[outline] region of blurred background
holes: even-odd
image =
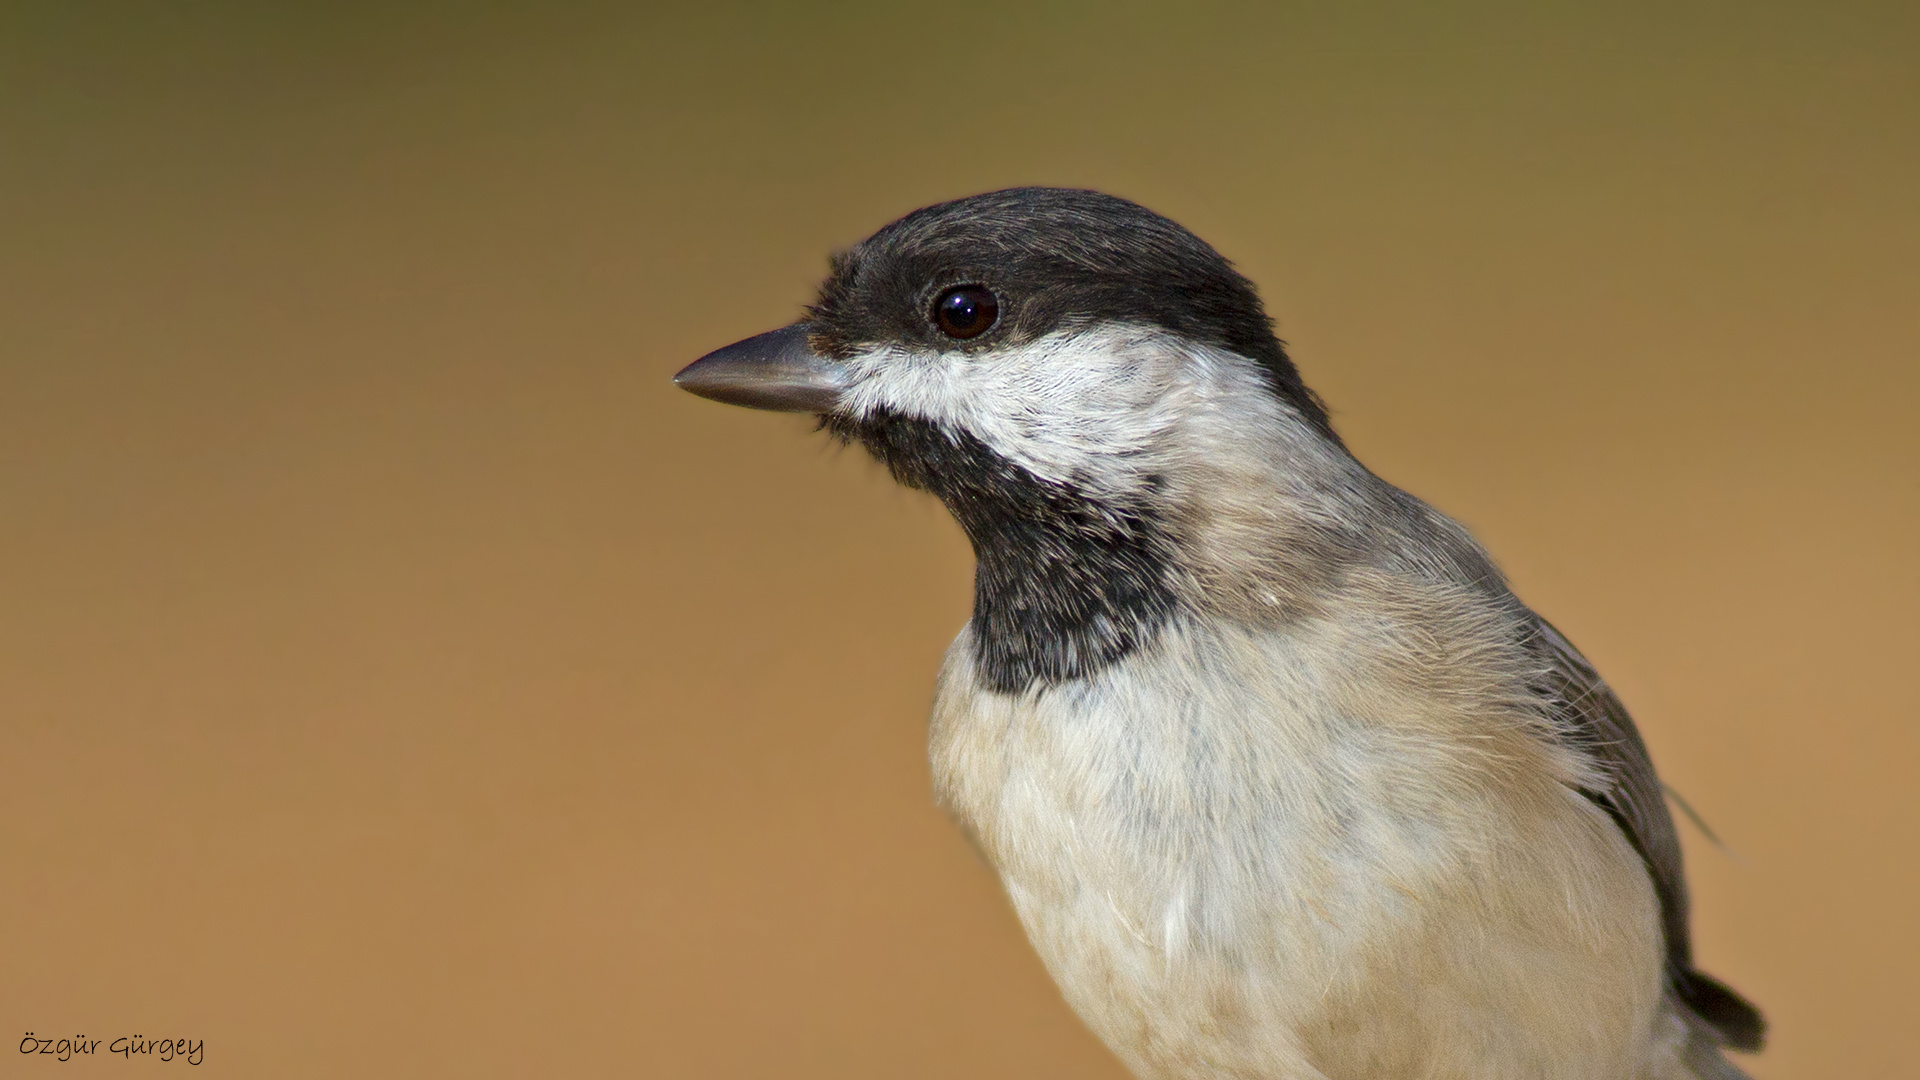
[[[793,319],[836,249],[918,205],[1015,183],[1094,186],[1146,203],[1207,237],[1260,285],[1298,361],[1363,461],[1466,523],[1623,693],[1666,776],[1720,831],[1727,853],[1685,826],[1702,964],[1761,1003],[1775,1026],[1757,1078],[1920,1076],[1909,1034],[1920,1009],[1920,725],[1912,687],[1920,596],[1920,7],[1907,3],[999,4],[4,4],[0,13],[0,1023],[41,1036],[200,1038],[210,1076],[1123,1077],[1060,1002],[984,867],[930,802],[923,721],[939,656],[970,608],[970,551],[940,508],[788,417],[726,409],[672,390],[667,377],[703,351]],[[5,1044],[3,1074],[49,1072]],[[126,1069],[103,1053],[73,1074]]]

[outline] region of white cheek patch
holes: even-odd
[[[1081,331],[1056,333],[1023,346],[973,354],[885,346],[855,355],[845,362],[853,379],[842,408],[859,419],[882,409],[917,417],[975,436],[992,449],[1044,480],[1090,482],[1112,492],[1136,490],[1155,467],[1154,452],[1193,401],[1189,391],[1212,359],[1153,328],[1106,326]]]

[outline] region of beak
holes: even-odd
[[[810,328],[805,322],[752,337],[709,353],[680,371],[673,380],[676,385],[696,395],[720,402],[767,410],[824,413],[834,410],[848,381],[842,367],[816,354],[809,344]]]

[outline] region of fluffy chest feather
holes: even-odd
[[[1513,979],[1516,965],[1574,963],[1625,949],[1617,973],[1633,990],[1592,995],[1610,1013],[1652,1010],[1658,954],[1647,890],[1631,875],[1632,855],[1557,777],[1572,767],[1525,726],[1496,669],[1463,680],[1454,695],[1382,675],[1376,628],[1325,622],[1291,633],[1171,628],[1152,646],[1084,680],[1017,695],[984,690],[974,681],[966,633],[951,650],[934,708],[931,754],[937,791],[996,867],[1033,943],[1075,1009],[1141,1076],[1320,1076],[1334,1054],[1366,1054],[1365,1040],[1322,1038],[1360,1012],[1397,1025],[1396,1054],[1432,1051],[1407,1031],[1459,1027],[1459,1018],[1431,1015],[1435,999],[1502,991],[1460,967],[1484,964],[1489,980]],[[1618,1045],[1586,1047],[1603,1064],[1629,1052]],[[1541,836],[1567,843],[1542,857]],[[1516,1076],[1541,1064],[1516,1058]]]
[[[940,795],[991,856],[1023,910],[1075,908],[1169,966],[1258,940],[1279,948],[1298,965],[1362,922],[1390,918],[1409,892],[1464,853],[1453,849],[1476,829],[1472,807],[1450,799],[1475,786],[1435,718],[1355,714],[1368,688],[1353,686],[1333,635],[1206,635],[1182,627],[1150,649],[1082,681],[1015,696],[972,687],[965,641],[957,643],[936,704],[932,757]]]

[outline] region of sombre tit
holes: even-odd
[[[1486,553],[1454,522],[1373,474],[1351,455],[1283,349],[1252,285],[1197,236],[1136,204],[1090,191],[1018,188],[916,210],[839,257],[803,321],[711,353],[676,376],[680,387],[726,403],[819,414],[833,436],[863,446],[902,482],[937,495],[964,528],[977,557],[974,614],[949,650],[934,696],[930,754],[938,796],[996,868],[1034,946],[1078,1015],[1142,1078],[1524,1079],[1739,1078],[1721,1049],[1758,1050],[1764,1025],[1755,1007],[1692,966],[1680,846],[1648,754],[1622,704],[1568,640],[1516,598]]]

